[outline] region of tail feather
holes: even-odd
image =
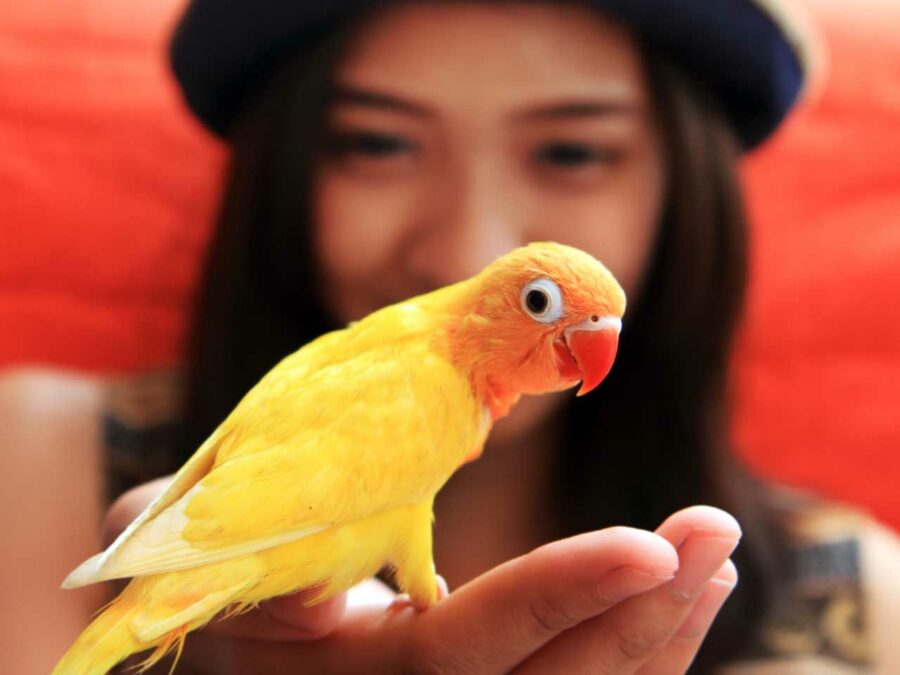
[[[129,626],[129,622],[135,607],[120,596],[95,618],[81,634],[53,670],[52,675],[103,675],[127,656],[144,648],[133,634]]]
[[[183,651],[184,644],[188,631],[188,626],[184,625],[178,629],[170,632],[150,655],[136,666],[137,673],[141,673],[155,665],[169,653],[174,651],[175,655],[168,675],[173,674]]]
[[[226,589],[210,592],[198,597],[198,593],[188,593],[180,597],[170,592],[179,586],[177,575],[167,577],[136,579],[89,624],[55,668],[52,675],[101,675],[132,654],[156,648],[147,658],[136,666],[137,672],[141,673],[157,663],[169,653],[174,651],[176,664],[181,653],[186,635],[189,631],[204,625],[222,610],[231,607],[230,616],[251,609],[256,602],[238,600],[233,604],[231,599],[248,585],[245,580]]]

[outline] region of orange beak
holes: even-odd
[[[557,353],[561,360],[560,375],[567,379],[579,379],[583,382],[576,396],[583,396],[597,387],[610,371],[616,356],[621,320],[615,317],[591,317],[585,321],[564,329],[564,344],[556,343]]]

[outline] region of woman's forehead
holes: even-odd
[[[644,104],[646,91],[640,57],[635,41],[625,29],[586,8],[541,2],[513,3],[412,3],[389,7],[372,16],[359,30],[338,69],[337,82],[347,90],[384,93],[413,102],[421,107],[468,98],[471,105],[488,99],[511,110],[551,109],[562,101],[568,105],[601,101],[612,105],[635,106]]]

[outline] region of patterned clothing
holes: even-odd
[[[789,553],[789,591],[780,599],[760,632],[759,640],[745,659],[720,671],[725,675],[799,675],[858,674],[871,672],[873,658],[866,619],[865,591],[863,581],[864,555],[860,535],[867,518],[862,513],[824,503],[796,493],[779,492],[774,507],[782,518],[793,545]]]

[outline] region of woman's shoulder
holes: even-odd
[[[900,538],[895,531],[868,517],[861,522],[860,533],[863,587],[867,605],[866,615],[870,628],[871,643],[873,647],[874,662],[877,666],[876,672],[888,674],[900,673],[900,576]]]
[[[752,658],[722,671],[731,675],[744,674],[815,673],[900,673],[900,643],[890,637],[900,623],[900,542],[896,534],[860,509],[814,497],[797,491],[780,489],[772,493],[770,504],[786,535],[786,568],[787,582],[762,630]]]

